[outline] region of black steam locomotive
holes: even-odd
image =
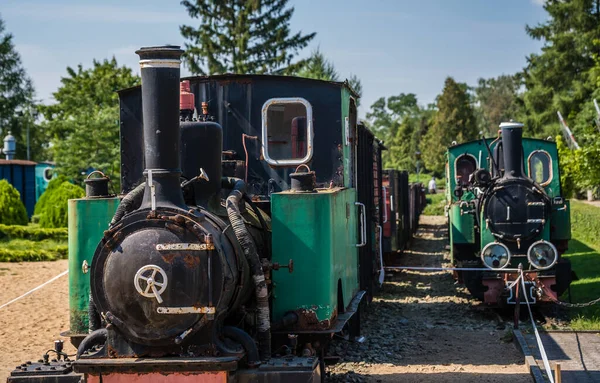
[[[191,78],[180,84],[180,47],[167,46],[139,49],[142,86],[121,91],[121,156],[122,198],[107,230],[100,231],[97,239],[85,238],[85,242],[99,243],[95,250],[83,255],[83,265],[71,261],[70,275],[83,282],[71,286],[71,303],[83,300],[85,305],[72,306],[71,337],[79,345],[75,362],[67,359],[57,343],[57,359],[21,366],[10,375],[9,382],[65,383],[70,382],[318,382],[323,376],[325,349],[336,332],[356,338],[360,335],[360,308],[372,295],[383,272],[381,243],[383,219],[381,144],[357,119],[356,95],[347,84],[277,76],[229,75]],[[110,197],[96,194],[79,202],[100,205]],[[92,228],[104,224],[86,216],[80,221]]]

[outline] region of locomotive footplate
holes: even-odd
[[[536,288],[535,282],[529,281],[525,281],[525,292],[527,295],[527,301],[524,296],[523,288],[520,280],[518,283],[519,288],[520,300],[520,304],[526,305],[528,300],[529,304],[533,304],[537,303],[537,299]],[[511,304],[516,305],[516,294],[517,288],[516,284],[510,288],[514,283],[513,281],[509,282],[506,282],[506,287],[508,291],[507,304]]]
[[[82,375],[74,373],[71,361],[50,361],[45,363],[41,362],[35,363],[30,362],[24,363],[18,366],[11,373],[7,380],[7,383],[76,383],[80,382]]]
[[[230,376],[228,382],[231,383],[262,383],[275,382],[298,383],[314,383],[321,382],[321,372],[319,368],[319,360],[315,357],[301,357],[287,356],[289,357],[272,358],[267,362],[261,364],[258,368],[241,370]]]
[[[315,357],[303,357],[287,356],[278,358],[273,358],[257,367],[238,370],[238,358],[232,357],[202,358],[127,358],[105,359],[81,359],[75,362],[75,370],[80,373],[84,373],[88,383],[111,382],[119,383],[136,381],[153,382],[217,382],[240,383],[265,383],[275,381],[290,383],[313,383],[321,382],[321,373],[319,367],[319,359]],[[45,383],[50,383],[50,381],[39,381]]]

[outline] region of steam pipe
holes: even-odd
[[[247,359],[249,367],[256,367],[260,365],[261,361],[258,350],[256,344],[254,340],[248,333],[241,329],[236,327],[230,326],[224,326],[222,330],[224,336],[237,342],[242,345],[247,354]]]
[[[500,127],[502,131],[502,141],[505,173],[504,171],[504,177],[510,177],[519,178],[523,176],[522,147],[522,132],[523,124],[514,122],[509,122],[505,123],[501,123]]]
[[[94,346],[104,344],[107,339],[108,332],[106,328],[103,328],[96,330],[91,333],[85,337],[78,347],[76,357],[76,359],[79,359],[81,355]]]
[[[244,221],[239,210],[238,204],[242,199],[245,192],[245,184],[243,180],[235,178],[224,178],[223,181],[224,186],[230,186],[232,190],[226,200],[226,208],[230,222],[236,237],[243,249],[251,269],[252,273],[252,277],[255,287],[255,293],[257,304],[258,317],[257,321],[260,358],[264,360],[270,359],[271,353],[271,343],[270,320],[268,290],[260,258],[253,240],[245,225]]]
[[[183,52],[178,46],[162,46],[158,47],[146,47],[136,51],[140,58],[144,141],[144,155],[146,168],[144,174],[148,180],[141,208],[172,207],[186,208],[182,192],[179,183],[181,173],[180,160],[180,127],[179,123],[180,69],[180,59]]]

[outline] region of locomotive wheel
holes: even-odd
[[[482,280],[483,272],[477,271],[462,271],[462,278],[465,285],[473,297],[479,300],[484,301],[484,294],[486,290],[487,292],[487,287],[483,285]]]
[[[568,289],[571,283],[574,279],[570,260],[566,259],[560,259],[556,266],[556,270],[555,274],[556,278],[556,284],[554,289],[559,297]]]

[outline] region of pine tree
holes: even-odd
[[[521,84],[517,75],[502,75],[495,78],[484,79],[480,78],[477,85],[474,90],[476,99],[479,105],[475,110],[479,120],[479,129],[485,133],[488,137],[496,136],[500,122],[508,121],[512,119],[517,120],[520,113],[520,106],[518,102],[518,91]]]
[[[333,63],[327,59],[320,49],[315,49],[300,70],[299,70],[296,75],[302,77],[328,81],[339,81],[339,76]]]
[[[476,121],[471,103],[471,99],[466,84],[457,83],[453,78],[448,77],[445,82],[444,88],[442,94],[437,97],[437,112],[433,119],[433,123],[424,138],[424,146],[425,150],[422,151],[426,167],[439,176],[444,173],[445,155],[446,148],[454,141],[461,143],[477,138],[478,134]]]
[[[303,35],[301,32],[291,35],[289,24],[295,8],[286,6],[289,0],[184,0],[180,3],[185,6],[191,18],[200,19],[200,26],[196,28],[184,24],[180,28],[181,35],[188,40],[185,45],[186,50],[185,61],[192,73],[197,74],[248,73],[294,73],[303,65],[303,61],[292,63],[293,59],[300,50],[307,46],[317,33]]]
[[[6,32],[3,20],[0,17],[0,142],[5,135],[10,131],[17,140],[17,149],[16,158],[22,159],[26,158],[26,153],[27,149],[26,144],[27,140],[26,135],[26,124],[30,124],[31,129],[33,125],[34,106],[33,104],[34,90],[31,81],[28,77],[22,65],[20,56],[16,50],[12,41],[12,34]],[[35,129],[30,132],[31,136],[35,135]],[[36,149],[40,147],[38,140],[35,141],[39,145],[35,145]],[[30,141],[34,142],[35,137],[30,137]],[[37,157],[37,150],[32,158]]]
[[[333,63],[325,57],[325,55],[317,48],[305,62],[295,75],[301,77],[327,81],[340,81],[339,75]],[[349,79],[347,79],[348,84],[360,97],[362,94],[362,84],[358,76],[351,74]],[[360,98],[356,100],[356,106],[360,106]]]
[[[542,53],[530,55],[524,73],[525,85],[527,90],[523,96],[526,115],[523,121],[530,134],[544,137],[551,133],[557,132],[558,126],[556,112],[560,111],[568,120],[579,112],[581,104],[588,101],[591,93],[597,88],[588,81],[589,71],[594,65],[594,58],[600,54],[600,0],[574,0],[566,1],[548,0],[543,7],[550,14],[547,21],[533,27],[527,26],[527,32],[532,38],[543,41]]]

